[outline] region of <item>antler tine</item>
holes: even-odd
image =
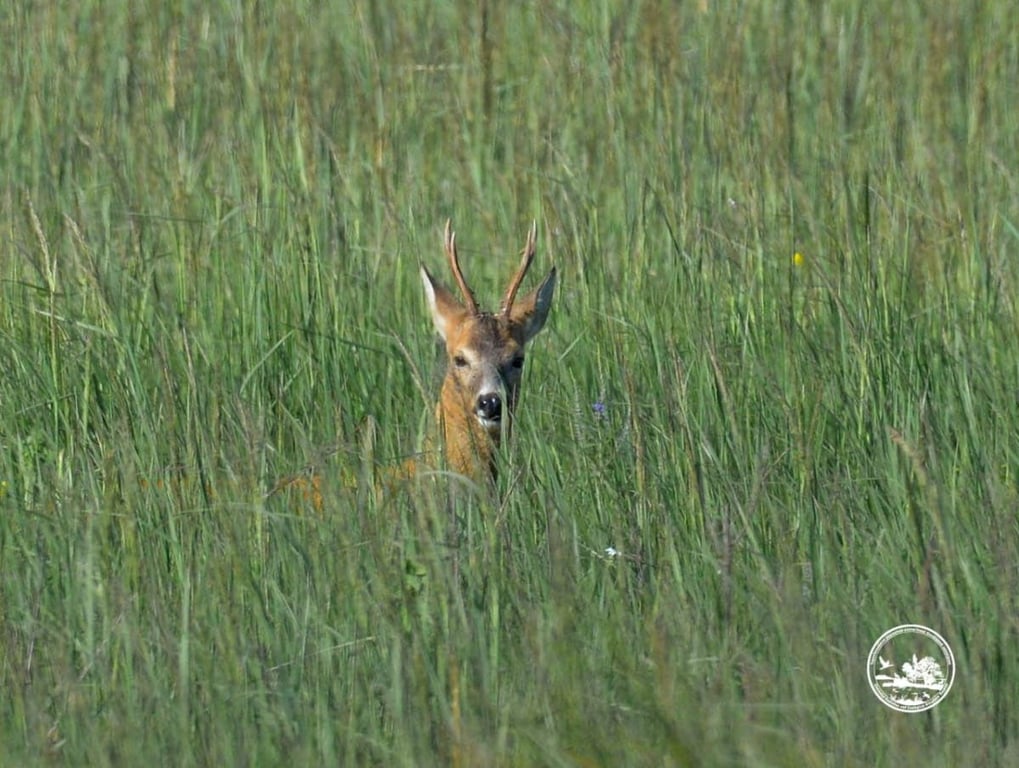
[[[528,233],[528,237],[522,255],[521,262],[507,289],[502,302],[501,313],[508,316],[511,311],[516,295],[535,256],[536,248],[536,238],[537,232],[536,221],[534,221]]]
[[[451,220],[448,219],[445,227],[444,246],[455,279],[464,298],[468,311],[474,315],[479,314],[478,305],[470,288],[466,282],[460,269],[455,242],[455,235],[451,227]]]

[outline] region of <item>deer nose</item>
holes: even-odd
[[[500,396],[495,393],[487,393],[479,396],[476,407],[478,416],[491,421],[498,421],[501,419],[502,403]]]

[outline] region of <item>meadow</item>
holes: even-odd
[[[404,2],[36,2],[0,10],[0,765],[731,766],[1019,765],[1019,152],[1019,46],[1012,4],[997,0],[834,2]],[[446,279],[441,228],[455,223],[465,273],[490,308],[512,271],[532,219],[538,222],[538,256],[526,289],[555,264],[560,280],[549,324],[530,347],[512,443],[503,456],[497,496],[433,478],[380,487],[373,477],[421,448],[443,368],[417,272],[421,262]],[[911,622],[937,629],[954,649],[958,675],[949,696],[925,714],[898,714],[877,701],[866,680],[867,653],[882,631]],[[321,481],[321,505],[297,488],[271,494],[281,477]]]

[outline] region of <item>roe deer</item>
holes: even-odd
[[[448,365],[435,413],[438,442],[448,468],[475,481],[494,480],[496,473],[495,452],[509,431],[512,414],[518,398],[526,343],[542,329],[549,315],[557,274],[554,267],[537,288],[518,301],[517,293],[535,255],[536,224],[532,224],[517,272],[509,283],[497,314],[481,311],[460,269],[454,234],[447,220],[444,239],[446,256],[463,298],[463,304],[422,265],[421,275],[435,327],[446,346]],[[285,477],[269,492],[270,496],[284,489],[297,490],[319,510],[323,507],[321,477],[314,473]],[[434,470],[433,461],[411,459],[398,466],[383,469],[377,479],[384,486],[414,477],[424,466]],[[372,452],[374,419],[365,434],[368,455]]]
[[[517,293],[535,255],[536,223],[530,229],[519,266],[504,294],[499,311],[495,313],[481,311],[459,265],[455,234],[447,220],[444,239],[445,253],[463,299],[461,304],[422,264],[421,275],[435,327],[445,343],[448,365],[436,410],[437,428],[447,466],[454,471],[477,480],[496,477],[495,452],[509,431],[511,418],[518,398],[524,358],[524,347],[544,326],[550,311],[556,279],[555,267],[534,291],[517,301]]]

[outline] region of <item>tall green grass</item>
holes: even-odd
[[[85,3],[18,3],[0,14],[0,220],[4,225],[0,277],[0,755],[3,765],[550,765],[1010,765],[1019,760],[1019,535],[1019,354],[1019,190],[1018,45],[1009,4],[880,2],[641,3]],[[419,448],[442,370],[417,280],[418,261],[441,267],[441,225],[453,217],[468,277],[490,306],[508,276],[531,219],[539,220],[539,271],[556,263],[562,278],[550,325],[534,343],[498,500],[425,481],[381,491],[370,482],[371,464],[395,462]],[[938,629],[954,647],[959,673],[949,697],[925,715],[894,714],[874,699],[864,675],[868,649],[885,628],[914,621]],[[323,477],[323,511],[295,493],[266,496],[279,478],[307,470]]]

